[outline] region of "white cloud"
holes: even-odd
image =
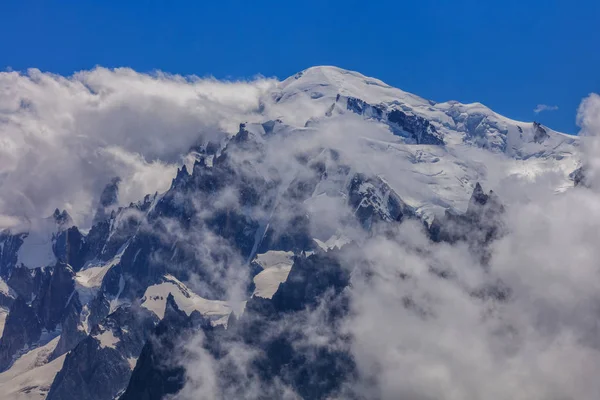
[[[592,93],[583,100],[578,109],[577,118],[577,123],[582,129],[580,135],[587,136],[596,136],[600,135],[600,94]]]
[[[123,203],[140,200],[145,194],[166,189],[183,154],[200,138],[219,140],[225,132],[235,132],[239,123],[251,119],[258,108],[260,96],[274,86],[274,81],[262,78],[247,82],[224,82],[213,79],[187,78],[160,73],[142,74],[126,68],[112,70],[98,67],[90,71],[82,71],[68,78],[31,69],[25,73],[0,72],[0,215],[36,217],[48,216],[56,207],[66,208],[78,224],[87,225],[101,189],[114,175],[122,176],[121,190]]]
[[[537,114],[538,113],[545,111],[555,111],[559,109],[559,107],[555,105],[551,106],[551,105],[542,104],[538,104],[533,111]]]

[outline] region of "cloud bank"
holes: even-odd
[[[251,119],[260,106],[259,98],[275,84],[273,80],[260,78],[247,82],[224,82],[209,78],[185,77],[160,73],[142,74],[126,68],[114,69],[97,68],[66,77],[45,73],[32,69],[24,73],[14,72],[0,72],[0,225],[12,225],[18,217],[46,217],[57,207],[68,211],[79,225],[89,225],[92,213],[102,189],[114,176],[121,176],[120,201],[124,204],[141,199],[145,194],[166,190],[177,168],[192,145],[202,141],[212,140],[218,142],[226,135],[236,131],[239,123]]]

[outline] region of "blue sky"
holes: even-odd
[[[579,101],[590,92],[600,92],[600,2],[596,0],[562,1],[545,0],[519,1],[431,0],[409,1],[311,1],[293,2],[220,0],[216,1],[25,1],[3,1],[0,7],[0,67],[21,70],[31,67],[62,74],[101,65],[109,67],[128,66],[140,71],[162,70],[180,74],[213,75],[219,78],[245,78],[258,74],[284,78],[312,65],[334,65],[379,78],[392,85],[436,101],[455,99],[464,102],[479,101],[509,117],[526,121],[537,120],[555,129],[570,133],[576,133],[575,116]],[[539,104],[558,106],[557,110],[534,114],[533,109]]]

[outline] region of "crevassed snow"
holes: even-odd
[[[58,228],[55,220],[52,216],[47,218],[43,218],[30,220],[26,230],[28,233],[18,251],[17,255],[18,259],[17,264],[21,263],[30,268],[35,268],[53,265],[57,262],[52,248],[54,236],[57,232]]]
[[[0,392],[2,400],[24,400],[41,399],[45,398],[56,375],[62,367],[66,355],[63,355],[48,363],[48,357],[57,345],[59,338],[57,337],[44,346],[32,350],[22,356],[13,364],[11,368],[0,374]]]
[[[254,277],[253,281],[255,285],[253,296],[268,298],[272,298],[278,288],[280,283],[285,282],[293,264],[293,252],[277,251],[270,251],[256,256],[255,262],[264,269]]]
[[[155,313],[161,320],[164,316],[166,301],[169,293],[171,293],[180,309],[189,315],[195,310],[214,322],[228,316],[231,312],[231,308],[226,301],[214,300],[208,300],[201,297],[194,293],[178,280],[170,275],[166,275],[162,283],[148,287],[142,299],[142,306]]]

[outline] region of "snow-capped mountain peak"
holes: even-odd
[[[277,103],[285,104],[295,109],[296,115],[291,122],[321,118],[326,115],[351,111],[372,118],[386,120],[391,112],[403,113],[402,119],[410,118],[414,116],[422,118],[437,130],[444,142],[451,144],[467,143],[497,152],[502,152],[512,157],[521,158],[566,144],[573,144],[578,141],[576,137],[559,133],[534,122],[521,122],[500,115],[481,103],[464,104],[454,100],[439,102],[428,100],[389,85],[377,79],[368,77],[358,73],[331,66],[320,66],[307,69],[281,82],[273,96]]]
[[[520,122],[501,116],[480,103],[432,102],[359,73],[328,66],[311,67],[283,81],[261,97],[260,106],[222,142],[189,146],[193,161],[178,168],[167,191],[128,205],[119,204],[121,178],[113,178],[99,195],[91,230],[79,230],[65,213],[57,212],[50,218],[35,222],[20,232],[0,231],[0,318],[10,307],[0,345],[0,391],[20,392],[5,381],[16,372],[34,375],[36,368],[23,369],[20,360],[29,360],[43,350],[44,381],[35,384],[48,399],[83,398],[98,400],[117,398],[133,381],[123,398],[139,398],[145,382],[138,376],[153,370],[152,362],[162,356],[154,336],[163,344],[203,328],[208,340],[228,340],[236,335],[267,350],[280,339],[261,334],[243,338],[251,332],[262,332],[262,320],[280,327],[284,318],[316,306],[320,295],[342,296],[349,286],[349,270],[340,266],[345,258],[337,256],[382,231],[388,233],[408,219],[416,222],[432,242],[470,240],[483,247],[499,235],[495,218],[505,212],[501,182],[514,178],[524,179],[551,171],[562,189],[573,185],[568,176],[580,163],[578,140],[533,122]],[[239,316],[229,314],[241,304],[247,306]],[[282,365],[268,369],[278,374]],[[225,339],[214,339],[227,330]],[[196,143],[208,143],[201,136]],[[332,314],[342,317],[341,309]]]

